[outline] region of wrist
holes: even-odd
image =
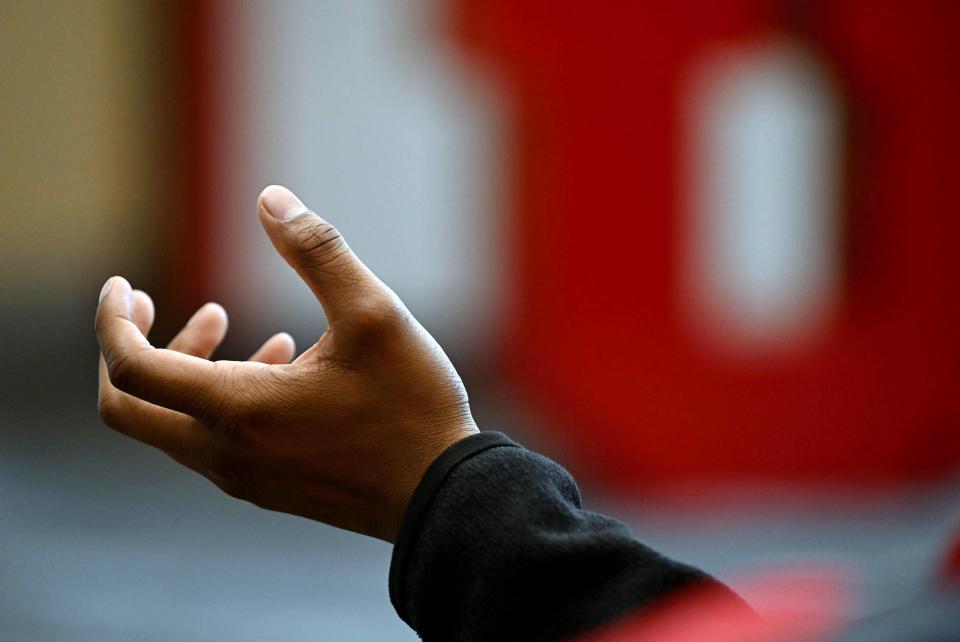
[[[420,448],[409,452],[407,456],[399,458],[397,465],[398,474],[392,488],[387,490],[389,497],[385,503],[388,508],[383,514],[384,519],[375,536],[394,544],[413,496],[429,469],[443,454],[462,441],[480,433],[475,424],[471,419],[460,423],[453,427],[432,431],[431,438],[424,441]]]

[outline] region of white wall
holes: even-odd
[[[494,89],[466,69],[441,31],[438,5],[408,0],[353,0],[346,2],[291,1],[272,3],[226,3],[221,46],[226,47],[222,112],[217,216],[225,233],[216,240],[217,283],[237,328],[262,333],[292,329],[300,342],[315,340],[322,328],[319,306],[269,245],[255,217],[255,200],[261,188],[274,182],[290,186],[309,206],[338,226],[356,252],[403,298],[428,329],[463,353],[482,351],[495,318],[498,253],[495,246],[500,193],[501,117]]]

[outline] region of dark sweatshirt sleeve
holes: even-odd
[[[390,571],[390,597],[399,615],[426,641],[493,642],[563,640],[645,607],[676,589],[699,583],[725,588],[703,572],[665,558],[636,540],[622,522],[582,509],[579,490],[569,473],[553,461],[523,448],[500,433],[484,432],[457,442],[431,465],[412,497],[396,541]]]

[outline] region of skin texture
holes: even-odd
[[[208,478],[227,493],[268,509],[287,512],[393,542],[412,492],[432,461],[452,444],[477,431],[461,379],[442,350],[393,293],[354,254],[336,229],[307,208],[287,189],[271,185],[258,200],[258,217],[277,250],[303,279],[322,304],[329,326],[317,342],[293,361],[294,343],[288,334],[274,335],[246,362],[207,360],[225,336],[228,316],[216,303],[202,306],[165,350],[153,347],[146,338],[155,316],[152,300],[121,277],[109,278],[101,294],[95,325],[101,351],[99,411],[107,426],[162,450],[182,464]]]

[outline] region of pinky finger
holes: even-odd
[[[295,350],[295,344],[293,338],[288,334],[284,332],[272,336],[248,359],[251,361],[274,365],[280,365],[290,363],[294,356]]]

